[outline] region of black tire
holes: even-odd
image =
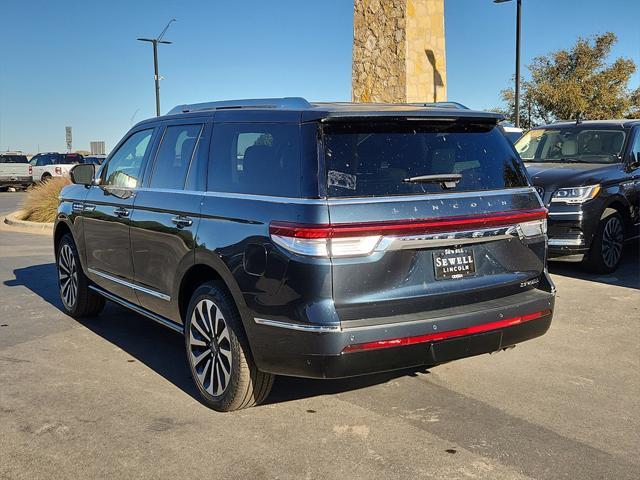
[[[222,412],[234,411],[256,405],[264,401],[272,388],[274,375],[259,371],[253,361],[236,306],[231,296],[223,286],[215,282],[207,282],[198,288],[192,296],[185,321],[185,346],[187,362],[195,384],[205,404],[215,410]]]
[[[94,291],[88,288],[91,282],[83,272],[75,243],[71,234],[67,233],[62,238],[57,246],[56,257],[58,284],[61,299],[65,312],[75,318],[90,317],[98,315],[104,307],[106,299]]]
[[[589,270],[596,273],[611,273],[616,270],[622,257],[624,244],[624,225],[622,217],[619,213],[614,213],[602,219],[601,219],[595,236],[594,236],[591,247],[584,260],[584,266]]]
[[[40,182],[43,183],[51,179],[52,177],[52,175],[48,173],[44,173],[41,177],[41,178]]]

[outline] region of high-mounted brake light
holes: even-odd
[[[371,254],[383,237],[413,235],[487,229],[485,228],[515,225],[524,226],[521,230],[525,236],[545,233],[547,209],[511,211],[482,215],[447,217],[424,220],[413,220],[385,222],[329,224],[314,225],[279,222],[272,222],[269,228],[271,237],[275,243],[295,253],[305,255],[325,257],[358,256]]]
[[[544,310],[521,316],[496,321],[454,330],[408,337],[399,338],[349,345],[343,349],[343,353],[367,350],[372,350],[423,343],[428,343],[458,337],[482,333],[509,327],[520,324],[546,316],[551,314],[551,310]]]

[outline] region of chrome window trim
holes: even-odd
[[[100,271],[92,268],[88,268],[88,272],[94,274],[98,276],[119,284],[161,299],[166,301],[170,301],[171,297],[167,295],[145,287],[129,282],[123,280]]]
[[[279,321],[266,319],[255,317],[254,320],[256,324],[288,329],[299,331],[322,333],[339,332],[341,331],[341,325],[305,325]]]

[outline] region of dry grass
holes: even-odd
[[[29,189],[25,200],[22,207],[23,215],[23,220],[38,222],[53,222],[56,217],[60,192],[63,187],[71,183],[68,178],[58,177],[38,184]]]

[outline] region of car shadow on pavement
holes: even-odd
[[[626,244],[622,260],[617,270],[611,274],[599,274],[588,272],[581,264],[572,262],[565,262],[561,260],[553,260],[549,262],[549,270],[552,275],[559,275],[567,277],[613,285],[636,289],[640,289],[640,241]]]
[[[3,284],[10,287],[19,286],[24,286],[58,309],[62,311],[62,304],[58,292],[58,288],[56,280],[56,267],[54,263],[46,263],[13,270],[14,275],[14,279],[4,281]]]
[[[126,352],[134,359],[142,363],[197,400],[201,401],[197,390],[193,384],[190,372],[185,359],[183,337],[146,318],[112,302],[107,302],[105,309],[98,317],[75,320],[81,325]],[[273,404],[321,395],[325,395],[360,389],[379,384],[407,375],[416,375],[419,370],[414,369],[348,379],[332,380],[319,380],[277,377],[274,387],[266,403]],[[56,270],[54,262],[26,267],[14,270],[15,279],[4,281],[5,286],[24,286],[53,306],[64,313],[55,280]]]

